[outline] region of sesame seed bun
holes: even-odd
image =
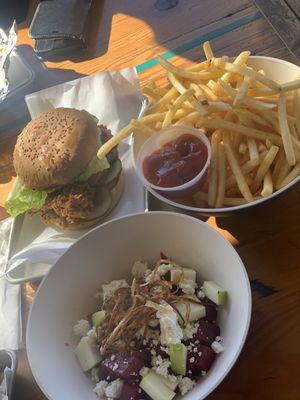
[[[65,185],[73,181],[86,167],[96,153],[98,145],[98,127],[92,116],[87,112],[69,108],[58,108],[41,114],[27,125],[19,136],[14,151],[14,167],[17,174],[26,186],[33,189],[46,189]]]

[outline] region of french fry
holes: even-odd
[[[203,71],[195,72],[191,71],[178,67],[177,67],[170,63],[166,60],[159,56],[158,55],[158,60],[162,67],[166,69],[167,71],[183,78],[189,79],[190,80],[197,81],[206,80],[219,77],[222,73],[221,71],[216,69],[207,71]]]
[[[274,90],[279,92],[281,89],[281,85],[270,79],[250,68],[242,65],[242,66],[227,62],[223,67],[222,63],[217,61],[216,66],[220,68],[222,68],[228,72],[238,74],[243,76],[247,76],[260,82]]]
[[[188,125],[192,125],[197,122],[198,123],[202,117],[202,116],[199,112],[195,111],[180,119],[178,120],[175,125],[183,125],[187,124]]]
[[[173,119],[176,112],[184,102],[194,95],[194,93],[195,93],[193,89],[188,89],[175,100],[172,106],[170,106],[170,108],[166,114],[163,122],[162,125],[163,128],[168,126],[171,125]]]
[[[135,131],[141,132],[150,136],[151,135],[153,134],[154,130],[148,126],[140,122],[142,121],[139,120],[132,120],[131,123],[131,125],[134,131],[137,132]]]
[[[211,101],[218,101],[218,97],[208,86],[203,83],[198,83],[199,86],[206,95],[207,99]]]
[[[272,177],[269,169],[266,174],[263,180],[263,188],[261,192],[261,195],[264,197],[266,197],[272,194],[273,192],[273,186]]]
[[[208,102],[204,94],[203,90],[195,83],[190,83],[190,88],[192,88],[195,92],[195,94],[198,99],[203,106],[208,105]]]
[[[241,193],[245,199],[249,202],[253,200],[253,197],[251,193],[248,185],[243,174],[239,165],[233,149],[231,143],[228,133],[229,132],[225,132],[223,136],[223,141],[227,158],[228,162],[233,173],[236,179],[237,184]]]
[[[210,45],[209,41],[205,41],[207,42],[204,42],[203,47],[204,52],[207,59],[209,61],[214,57],[213,52]]]
[[[159,94],[152,88],[148,86],[145,86],[142,90],[143,93],[151,97],[156,100],[160,99],[161,98],[160,94]]]
[[[210,62],[206,60],[205,61],[198,63],[195,64],[186,68],[186,70],[194,72],[200,71],[209,68]]]
[[[281,148],[278,153],[275,160],[275,165],[272,174],[272,180],[275,184],[276,183],[281,169],[285,160],[285,154],[283,149]]]
[[[244,76],[243,82],[236,94],[235,99],[234,97],[233,107],[235,108],[239,108],[243,102],[244,99],[246,98],[249,87],[252,81],[252,80],[250,77],[246,76],[245,78]]]
[[[280,94],[278,104],[278,115],[281,137],[282,137],[283,145],[285,152],[288,164],[292,166],[295,165],[296,161],[294,149],[290,132],[286,114],[286,98],[284,94]]]
[[[254,193],[258,190],[264,178],[275,158],[279,149],[280,148],[276,146],[272,146],[269,150],[266,155],[263,159],[262,162],[259,167],[255,176],[253,184],[251,188]]]
[[[278,187],[279,189],[287,185],[291,182],[297,177],[299,176],[300,172],[300,163],[297,163],[294,167],[289,173],[281,182]]]
[[[259,155],[257,145],[255,139],[247,137],[247,142],[249,153],[250,161],[253,166],[255,166],[259,165],[260,160],[259,159]]]
[[[293,104],[294,109],[293,112],[296,119],[295,123],[298,136],[299,140],[300,138],[300,90],[296,90],[294,93],[294,106]]]
[[[282,147],[282,139],[277,135],[267,132],[256,129],[246,127],[240,124],[230,122],[218,119],[202,119],[198,124],[198,126],[203,126],[218,129],[222,129],[231,131],[236,132],[245,136],[253,138],[259,140],[264,140],[269,139],[272,143]]]
[[[246,154],[247,150],[247,145],[245,143],[241,143],[239,146],[238,150],[240,154],[244,154],[242,155]]]
[[[208,198],[208,204],[211,208],[215,205],[217,192],[218,169],[218,150],[220,139],[220,135],[219,131],[215,131],[212,135],[211,144],[211,151],[210,172],[209,177]]]
[[[218,144],[218,177],[217,192],[215,206],[216,207],[218,208],[222,206],[225,194],[226,173],[226,161],[224,147],[223,145],[220,141]]]
[[[100,159],[107,155],[112,149],[116,146],[124,139],[132,133],[133,129],[131,123],[130,124],[126,126],[122,129],[115,135],[105,143],[101,146],[97,153],[97,157]]]
[[[251,53],[248,51],[243,51],[237,56],[233,62],[233,64],[237,66],[241,66],[246,63],[249,58]],[[231,72],[227,72],[222,76],[221,80],[227,83],[229,82],[232,76],[232,74]]]
[[[272,123],[266,120],[266,119],[259,115],[254,113],[253,111],[250,111],[246,109],[236,109],[238,110],[234,110],[235,114],[239,116],[239,115],[243,115],[246,116],[251,120],[257,124],[261,125],[265,127],[271,127],[272,125]]]
[[[244,162],[240,162],[240,169],[244,176],[246,176],[253,172],[257,167],[258,166],[253,166],[250,160],[248,160]],[[236,179],[234,174],[232,174],[228,176],[226,182],[226,190],[227,190],[235,186],[236,184]],[[262,161],[263,157],[267,154],[267,151],[265,151],[260,154],[260,158]]]
[[[285,92],[295,90],[300,89],[300,79],[299,79],[286,83],[282,84],[281,87],[281,92]]]
[[[176,88],[174,87],[172,87],[162,98],[147,110],[148,114],[151,113],[153,113],[161,110],[175,98],[178,96],[178,92]]]
[[[184,94],[186,91],[187,90],[183,85],[177,78],[174,73],[168,72],[168,79],[180,94]],[[207,113],[206,109],[199,103],[193,102],[195,101],[191,102],[188,100],[187,100],[183,103],[185,104],[189,107],[193,108],[198,112],[203,115],[206,115]]]
[[[283,162],[276,181],[275,181],[274,185],[277,190],[280,189],[282,181],[285,179],[291,170],[291,167],[287,162],[286,158],[284,156]]]

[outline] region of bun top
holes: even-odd
[[[17,174],[27,187],[35,189],[43,189],[61,186],[71,182],[84,171],[88,164],[96,153],[98,145],[98,129],[97,124],[91,115],[87,112],[69,108],[59,108],[42,113],[36,118],[29,122],[17,139],[14,151],[14,167]]]

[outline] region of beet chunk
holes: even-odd
[[[212,322],[215,322],[217,318],[217,307],[215,305],[211,304],[206,304],[208,305],[205,305],[206,312],[206,316],[202,319]]]
[[[144,366],[144,362],[139,358],[133,355],[127,355],[123,353],[118,353],[114,355],[106,358],[102,362],[102,369],[104,369],[109,376],[112,376],[117,378],[121,378],[126,380],[139,378],[139,373],[140,369]]]
[[[204,371],[207,372],[210,368],[216,356],[214,352],[211,348],[201,344],[200,344],[193,346],[193,350],[188,352],[187,359],[187,369],[192,371],[193,374],[197,373],[198,374],[202,372],[200,371]]]
[[[124,382],[120,396],[119,400],[137,400],[145,398],[145,394],[138,384],[129,382]]]
[[[217,336],[220,336],[220,330],[219,326],[211,322],[203,320],[199,320],[199,326],[196,333],[193,336],[194,341],[198,340],[201,344],[210,346]]]

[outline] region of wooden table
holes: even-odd
[[[300,291],[300,215],[299,210],[300,190],[299,186],[267,206],[230,218],[209,218],[207,223],[218,229],[236,248],[247,268],[253,289],[253,314],[250,330],[243,352],[230,373],[219,387],[210,395],[209,399],[232,400],[249,399],[280,400],[295,400],[300,398],[299,371],[300,349]],[[80,74],[91,74],[99,70],[118,69],[127,66],[137,66],[142,85],[150,78],[158,78],[161,72],[154,59],[157,54],[169,53],[174,63],[183,65],[203,57],[201,43],[209,38],[217,55],[234,55],[247,48],[255,54],[274,56],[297,63],[295,55],[290,51],[252,1],[246,0],[181,0],[175,8],[165,11],[159,11],[154,6],[154,0],[141,1],[127,0],[119,1],[107,0],[102,7],[102,2],[94,2],[93,21],[91,27],[92,47],[87,59],[74,61],[48,62],[47,66],[53,72],[58,70],[71,77],[72,70]],[[21,400],[41,400],[46,398],[34,382],[24,351],[20,350],[14,397]],[[23,104],[18,106],[18,118],[11,118],[13,109],[6,114],[5,128],[11,133],[18,133],[28,118]],[[0,219],[6,216],[2,206],[11,185],[12,180],[10,174],[0,188]],[[24,321],[35,290],[33,286],[27,284],[23,286],[24,305]],[[28,36],[28,29],[25,25],[19,32],[19,44],[34,45]],[[102,14],[100,29],[97,24]],[[299,44],[296,48],[299,55]]]

